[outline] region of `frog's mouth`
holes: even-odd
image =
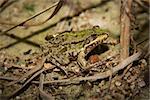
[[[103,44],[99,44],[91,47],[86,48],[89,49],[90,49],[88,53],[86,54],[85,59],[88,61],[91,56],[95,55],[99,55],[109,50],[109,48],[104,42]]]

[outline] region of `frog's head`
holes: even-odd
[[[102,29],[98,27],[93,27],[93,34],[92,34],[94,38],[92,39],[94,40],[90,41],[91,42],[85,45],[85,49],[84,52],[86,56],[88,54],[99,45],[103,44],[105,40],[109,37],[109,32],[106,30]]]

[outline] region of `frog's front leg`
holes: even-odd
[[[80,66],[82,69],[86,68],[87,62],[85,58],[86,54],[85,56],[84,50],[85,52],[84,48],[82,48],[78,55],[78,59],[77,60],[80,65]]]
[[[78,61],[80,65],[83,69],[86,68],[88,62],[87,62],[85,58],[88,54],[89,53],[97,46],[100,44],[102,44],[104,40],[108,38],[108,34],[105,33],[105,34],[98,36],[95,40],[91,41],[91,42],[83,47],[79,53],[78,57]]]

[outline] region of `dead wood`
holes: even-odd
[[[121,13],[120,11],[121,15],[120,17],[121,25],[121,31],[120,38],[121,52],[120,56],[121,54],[121,60],[123,60],[129,56],[129,52],[130,38],[130,25],[131,21],[130,23],[131,8],[132,0],[121,0]]]

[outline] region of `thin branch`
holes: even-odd
[[[20,78],[18,80],[10,82],[10,83],[6,85],[9,86],[19,82],[33,74],[41,69],[42,69],[44,63],[46,59],[47,58],[44,58],[41,63],[42,64],[38,64],[38,66],[32,69]]]
[[[45,91],[44,93],[43,86],[44,78],[44,74],[42,72],[40,75],[40,80],[39,87],[40,97],[45,100],[53,100],[55,99],[51,96],[53,95],[48,95]]]
[[[0,13],[1,13],[8,7],[14,3],[18,1],[19,0],[4,0],[0,5]]]
[[[50,19],[58,12],[61,7],[60,7],[63,3],[62,4],[63,0],[59,0],[61,1],[57,2],[51,6],[44,10],[38,13],[31,17],[20,23],[16,25],[1,33],[0,35],[2,35],[8,32],[13,29],[14,29],[19,26],[25,26],[23,25],[28,26],[29,26],[29,24],[26,24],[28,21],[44,13],[45,12],[46,12],[57,5],[57,6],[54,11],[49,18],[42,22],[34,24],[31,25],[30,26],[40,25],[46,22]]]
[[[20,91],[29,83],[37,76],[44,71],[44,68],[42,69],[37,72],[30,78],[19,88],[16,90],[11,94],[7,96],[4,97],[9,99],[13,97],[19,93],[19,91]]]
[[[120,15],[121,23],[121,35],[120,39],[121,51],[121,60],[123,60],[129,56],[129,52],[130,38],[130,16],[127,15],[131,15],[131,8],[132,0],[121,0],[121,17]]]
[[[9,0],[5,0],[0,4],[0,8],[4,6]]]
[[[116,73],[120,70],[126,68],[124,67],[128,67],[126,66],[133,62],[139,59],[142,53],[140,52],[142,51],[140,51],[136,53],[122,61],[122,62],[115,67],[112,68],[112,69],[105,72],[100,73],[96,74],[93,76],[79,77],[72,79],[64,79],[60,80],[48,81],[43,82],[43,84],[72,84],[75,83],[73,84],[78,83],[81,81],[89,81],[87,80],[91,81],[94,81],[100,79],[102,79],[110,77],[110,76],[115,74]],[[38,83],[37,84],[39,83],[35,81],[34,83]]]
[[[28,85],[26,84],[29,84],[32,80],[43,72],[47,70],[50,70],[56,67],[54,66],[53,66],[49,68],[42,67],[44,65],[45,61],[44,59],[43,61],[40,65],[42,68],[43,69],[41,69],[32,75],[21,87],[16,90],[11,94],[6,96],[3,96],[4,98],[9,99],[15,96],[26,86]],[[42,83],[43,85],[43,82]],[[50,98],[50,100],[51,100],[51,99]]]
[[[42,100],[55,100],[53,96],[52,98],[52,95],[45,93],[43,90],[39,89],[41,97],[42,97]]]
[[[113,75],[118,72],[118,71],[123,69],[133,62],[140,59],[140,58],[144,56],[141,55],[143,55],[141,51],[140,51],[136,53],[122,61],[122,62],[115,67],[112,68],[112,69],[105,72],[100,73],[96,74],[93,76],[79,77],[72,79],[64,79],[60,80],[48,81],[43,82],[43,84],[56,84],[60,85],[73,84],[79,83],[81,81],[89,81],[87,80],[91,81],[95,81],[95,80],[107,78],[111,76],[112,75]],[[9,80],[16,80],[15,78],[13,79],[14,78],[4,77],[0,77],[0,79]],[[35,81],[30,82],[34,84],[38,84],[41,82]]]

